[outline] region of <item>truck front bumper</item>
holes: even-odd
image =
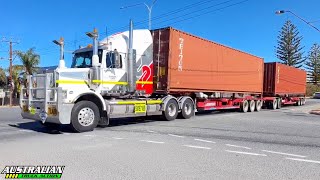
[[[58,110],[57,115],[53,116],[54,115],[48,115],[48,113],[44,111],[44,109],[40,107],[36,107],[35,106],[36,110],[35,112],[25,111],[22,107],[21,117],[22,115],[23,119],[29,119],[38,121],[42,121],[43,123],[48,122],[58,124],[70,124],[71,122],[71,114],[74,104],[70,104],[64,103],[60,105],[57,110]]]

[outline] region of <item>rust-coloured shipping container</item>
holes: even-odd
[[[263,88],[263,68],[264,64],[263,59],[217,43],[203,39],[170,27],[151,31],[153,35],[154,82],[155,90],[169,93],[176,92],[233,92],[257,94],[262,94]]]
[[[306,72],[303,70],[282,64],[274,62],[272,63],[265,63],[264,68],[264,85],[263,89],[264,93],[264,96],[275,96],[279,95],[281,96],[285,95],[298,96],[304,96],[306,92]]]

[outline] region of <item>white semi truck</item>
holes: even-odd
[[[179,117],[189,119],[198,111],[230,109],[237,109],[243,112],[249,112],[260,111],[264,101],[263,96],[264,63],[262,58],[177,30],[170,27],[153,30],[133,30],[133,24],[131,20],[129,31],[112,35],[98,42],[98,34],[96,30],[86,34],[93,39],[93,45],[75,50],[71,67],[66,69],[64,58],[64,40],[53,41],[60,46],[60,60],[58,68],[53,72],[33,75],[28,77],[27,87],[21,89],[20,104],[23,118],[41,121],[45,125],[70,124],[76,132],[92,131],[97,125],[108,126],[110,118],[157,116],[161,116],[166,120],[173,120]],[[281,98],[272,98],[273,109],[280,108],[277,104]]]
[[[22,110],[21,114],[23,118],[41,121],[45,126],[51,126],[57,124],[70,124],[76,132],[92,131],[97,125],[108,126],[110,118],[133,117],[157,115],[161,115],[167,120],[174,120],[180,112],[182,118],[191,118],[194,114],[194,101],[188,96],[175,97],[168,94],[164,95],[151,94],[147,92],[149,88],[153,86],[153,78],[151,73],[153,52],[152,46],[153,42],[150,30],[133,30],[132,20],[128,31],[110,36],[98,42],[98,33],[96,30],[86,34],[93,39],[93,45],[75,50],[71,68],[66,68],[63,53],[64,44],[63,39],[54,42],[60,45],[60,60],[58,68],[52,73],[38,74],[27,77],[28,86],[21,89],[20,104]]]

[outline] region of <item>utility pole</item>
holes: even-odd
[[[9,63],[10,61],[9,70],[9,79],[11,80],[10,89],[10,95],[9,100],[10,98],[9,103],[10,107],[12,107],[12,103],[13,87],[14,83],[12,77],[12,69],[13,53],[12,46],[15,42],[17,44],[20,42],[12,41],[11,39],[9,40],[2,40],[2,42],[9,42]]]
[[[151,18],[152,9],[154,5],[157,1],[158,0],[153,0],[152,4],[150,5],[149,5],[145,3],[140,3],[132,5],[126,6],[121,7],[120,9],[125,9],[141,5],[145,5],[148,11],[148,27],[150,31],[151,29],[151,22],[152,16]]]

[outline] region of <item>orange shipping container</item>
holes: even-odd
[[[273,62],[274,63],[265,63],[264,68],[264,95],[266,96],[287,95],[305,95],[306,91],[306,72],[303,70],[282,64]]]
[[[156,91],[173,92],[236,92],[243,93],[262,94],[263,86],[263,59],[225,46],[220,44],[209,41],[172,28],[165,28],[152,31],[154,44],[153,49],[154,53],[153,57],[154,61],[154,82]]]

